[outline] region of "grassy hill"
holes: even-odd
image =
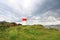
[[[17,25],[6,28],[1,28],[3,29],[0,28],[0,40],[60,40],[60,31],[59,31],[56,29],[52,28],[48,29],[43,27],[45,26],[41,25],[27,25],[23,26],[23,25],[16,26]],[[1,27],[3,25],[0,26]]]

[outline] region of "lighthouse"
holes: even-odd
[[[22,25],[27,25],[27,19],[28,18],[24,17],[22,19]]]

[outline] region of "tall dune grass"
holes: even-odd
[[[59,31],[56,29],[51,28],[49,29],[43,27],[45,26],[41,25],[27,25],[23,26],[21,25],[19,26],[6,28],[4,31],[4,29],[0,30],[0,40],[60,40],[60,31]],[[2,32],[2,30],[3,30],[3,31]]]

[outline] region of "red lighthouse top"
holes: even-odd
[[[27,21],[27,19],[28,18],[24,17],[23,16],[22,21]]]

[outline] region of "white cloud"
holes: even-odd
[[[56,17],[52,16],[50,16],[45,19],[49,22],[53,22],[58,21]]]
[[[11,19],[8,17],[6,17],[2,15],[0,15],[0,21],[7,21],[11,22]]]
[[[39,16],[34,16],[32,14],[34,10],[35,10],[37,5],[39,5],[39,8],[41,4],[42,5],[45,0],[5,0],[5,4],[12,8],[13,11],[17,13],[11,13],[13,12],[9,13],[7,10],[4,12],[8,12],[5,14],[9,14],[7,15],[3,14],[5,15],[0,15],[0,21],[5,21],[3,20],[8,21],[15,21],[15,22],[21,19],[19,19],[19,18],[22,13],[22,16],[26,16],[27,17],[32,15],[33,17],[29,18],[32,20],[28,20],[28,23],[32,24],[36,23],[37,24],[42,24],[47,25],[45,24],[49,25],[50,24],[51,25],[52,24],[56,25],[54,24],[60,24],[60,19],[59,21],[56,17],[57,13],[50,11],[49,11],[42,15],[45,17],[43,18]],[[16,18],[16,15],[11,15],[13,14],[18,14]],[[53,13],[54,15],[52,15]],[[55,13],[56,14],[54,14],[54,13]],[[19,17],[18,18],[18,16],[19,16]],[[42,21],[44,22],[41,22]]]
[[[15,22],[19,20],[19,18],[14,16],[15,15],[9,15],[3,16],[5,15],[0,15],[0,21],[4,21],[11,22]]]
[[[44,1],[45,0],[5,0],[5,4],[9,6],[15,10],[19,11],[20,12],[24,15],[27,15],[25,14],[30,15],[35,8],[36,5],[39,4],[41,5]]]
[[[31,20],[32,19],[38,20],[42,17],[38,16],[32,16]]]
[[[47,17],[44,21],[46,22],[41,22],[41,24],[48,25],[55,25],[60,24],[60,19],[59,21],[56,17],[52,16]]]
[[[56,17],[52,16],[47,17],[43,18],[42,18],[38,16],[33,16],[30,21],[29,19],[28,22],[30,24],[37,24],[48,25],[55,25],[60,24],[60,19],[59,21]],[[42,22],[42,20],[43,20],[43,21]]]

